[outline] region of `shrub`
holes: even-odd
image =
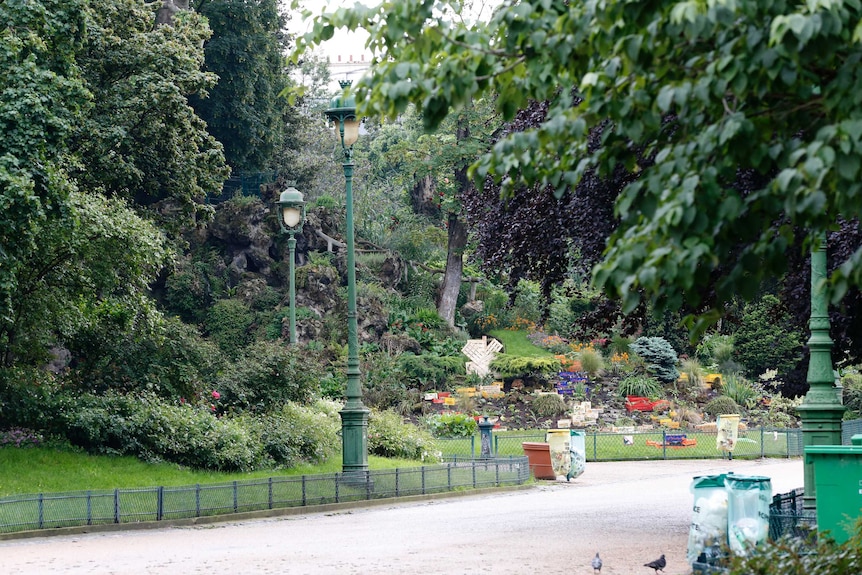
[[[333,402],[319,401],[310,406],[291,404],[284,405],[280,410],[260,416],[243,416],[240,421],[251,430],[255,440],[259,442],[269,464],[284,467],[291,467],[303,462],[317,463],[325,460],[337,451],[340,441],[338,435],[341,425],[338,410],[340,405]]]
[[[817,536],[816,543],[806,540],[803,545],[798,537],[785,537],[775,542],[769,541],[757,546],[751,553],[741,556],[731,557],[728,575],[844,575],[854,573],[862,573],[862,553],[858,553],[862,545],[862,520],[857,520],[854,534],[846,542],[839,544],[829,536]]]
[[[363,357],[362,365],[363,389],[363,399],[368,406],[384,410],[398,405],[408,400],[407,387],[403,379],[403,374],[398,366],[399,358],[382,353],[373,353]]]
[[[168,404],[153,395],[134,397],[111,392],[103,396],[83,395],[64,416],[70,443],[97,453],[130,455],[153,461],[167,461],[191,467],[225,471],[242,471],[275,466],[292,466],[302,461],[318,461],[332,454],[338,447],[337,431],[340,425],[338,415],[326,402],[319,402],[310,407],[287,405],[276,411],[260,416],[216,417],[208,407]]]
[[[658,397],[662,395],[663,389],[659,381],[653,377],[642,375],[630,375],[619,382],[617,389],[618,396],[623,397],[631,395],[642,397]]]
[[[604,369],[604,361],[602,355],[593,349],[590,348],[582,350],[579,354],[579,358],[583,370],[591,377],[597,376]]]
[[[767,410],[759,419],[759,425],[766,427],[789,428],[797,427],[800,420],[797,409],[802,402],[802,398],[793,399],[789,399],[777,394],[770,398]]]
[[[491,369],[497,372],[503,377],[526,377],[532,375],[549,376],[561,370],[561,364],[558,358],[551,357],[531,357],[517,356],[501,353],[491,363]]]
[[[627,355],[631,352],[630,347],[633,340],[631,338],[623,336],[619,334],[612,335],[609,350],[612,356],[615,355],[620,356]]]
[[[56,425],[60,399],[58,395],[58,384],[53,374],[42,369],[28,367],[0,368],[0,427],[9,429],[17,427],[58,432]]]
[[[704,412],[715,418],[723,414],[736,414],[740,413],[740,407],[732,398],[725,395],[721,395],[708,402],[703,408]]]
[[[514,302],[511,311],[514,316],[535,324],[542,320],[545,303],[544,299],[541,294],[541,290],[540,285],[536,282],[521,279],[516,286],[515,291]]]
[[[681,366],[681,372],[686,375],[690,384],[700,386],[703,382],[704,370],[699,360],[695,358],[689,358],[682,361]]]
[[[722,394],[731,398],[740,406],[749,407],[758,399],[763,395],[753,383],[738,375],[726,375],[722,383]]]
[[[227,365],[216,381],[216,388],[221,394],[221,403],[226,410],[264,412],[275,409],[288,402],[304,403],[319,392],[319,383],[325,376],[324,368],[318,355],[294,346],[287,346],[280,342],[259,341],[249,346],[236,361]]]
[[[405,383],[421,390],[432,389],[444,391],[450,388],[448,383],[452,376],[465,373],[465,361],[463,356],[442,356],[435,354],[427,354],[417,355],[405,353],[398,357],[398,368],[402,372]]]
[[[845,417],[854,418],[862,417],[862,374],[854,371],[850,371],[842,374],[841,381],[843,388],[843,402],[847,410]]]
[[[166,460],[191,467],[230,471],[253,469],[263,462],[263,453],[247,429],[238,420],[218,419],[208,409],[196,408],[187,405],[168,405],[152,395],[133,397],[112,393],[101,396],[84,396],[66,416],[67,436],[73,444],[97,453],[131,455],[150,461]]]
[[[716,333],[711,333],[705,335],[696,346],[696,358],[704,365],[715,367],[732,358],[733,354],[733,336]]]
[[[678,358],[676,353],[668,341],[660,337],[639,337],[630,347],[632,351],[644,359],[648,371],[663,383],[674,383],[679,377],[679,373],[676,368]]]
[[[531,403],[530,406],[531,411],[536,415],[540,417],[555,417],[566,413],[567,409],[566,403],[560,395],[556,393],[547,393],[538,395]]]
[[[802,343],[800,333],[792,329],[790,317],[776,297],[767,294],[758,302],[747,304],[743,311],[742,323],[735,333],[735,359],[745,367],[745,373],[750,377],[756,377],[770,368],[777,369],[779,373],[784,373],[792,369],[800,359]]]
[[[440,456],[430,434],[413,425],[405,423],[399,415],[391,411],[381,411],[373,410],[369,417],[368,436],[368,453],[384,457],[411,459],[423,461],[438,461]]]
[[[436,414],[431,416],[426,419],[426,425],[433,436],[438,437],[450,438],[455,437],[469,437],[474,435],[478,427],[477,421],[471,416],[460,413],[453,414]]]
[[[0,431],[0,447],[13,446],[18,448],[35,447],[44,443],[45,439],[42,434],[33,430],[24,428],[14,428],[4,431]]]
[[[218,301],[208,310],[205,324],[208,335],[225,353],[235,354],[251,342],[253,338],[250,328],[255,318],[254,314],[246,304],[236,299],[224,299]]]

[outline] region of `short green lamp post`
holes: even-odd
[[[281,193],[278,203],[281,211],[280,222],[282,233],[289,234],[288,244],[289,252],[289,337],[290,345],[295,345],[297,341],[295,299],[296,301],[295,286],[295,262],[296,234],[301,233],[305,219],[306,212],[302,193],[292,186],[290,186]]]
[[[369,410],[362,402],[362,395],[357,340],[356,287],[353,206],[352,183],[354,165],[353,158],[353,145],[358,138],[360,122],[356,115],[356,105],[353,97],[343,95],[333,99],[325,114],[336,130],[342,147],[343,155],[342,164],[346,182],[346,245],[348,288],[347,302],[348,336],[347,380],[346,403],[340,414],[342,419],[343,465],[343,473],[355,475],[367,473],[368,467],[367,454],[367,431]],[[344,90],[350,86],[350,81],[343,81],[339,83]]]
[[[478,421],[478,426],[480,433],[480,458],[490,458],[493,456],[492,437],[492,431],[495,424],[489,420],[488,416],[483,416],[483,419]]]
[[[831,358],[832,341],[829,334],[828,300],[825,285],[827,270],[826,238],[824,234],[817,239],[811,251],[811,311],[809,324],[811,333],[808,343],[810,356],[807,377],[809,389],[802,403],[798,408],[802,422],[803,447],[819,445],[841,445],[841,422],[845,408],[841,403],[835,383],[836,377]],[[816,498],[813,462],[807,461],[804,464],[804,485],[803,508],[816,508]]]

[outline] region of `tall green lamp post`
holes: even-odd
[[[841,403],[835,383],[836,378],[831,357],[832,341],[829,334],[828,300],[825,285],[827,269],[826,237],[824,233],[816,241],[811,251],[811,309],[809,325],[811,333],[808,345],[810,354],[807,378],[809,389],[802,403],[798,408],[802,422],[803,447],[818,445],[841,445],[841,422],[845,408]],[[816,507],[816,498],[813,462],[804,461],[804,484],[803,507],[808,509]]]
[[[289,337],[291,345],[295,345],[297,341],[296,323],[295,262],[296,234],[301,233],[305,218],[305,206],[302,193],[292,186],[290,186],[281,193],[278,203],[281,210],[280,222],[282,233],[288,233],[289,263]]]
[[[359,119],[356,115],[356,105],[353,97],[343,95],[333,99],[325,114],[337,131],[343,151],[343,167],[346,183],[346,237],[348,292],[348,349],[346,403],[340,414],[342,419],[343,469],[344,474],[364,474],[368,471],[367,450],[367,431],[369,410],[362,402],[357,339],[356,290],[352,183],[354,165],[353,158],[353,145],[359,136]],[[350,81],[340,81],[343,90],[349,87]]]

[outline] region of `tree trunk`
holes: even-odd
[[[461,219],[459,213],[449,211],[448,216],[448,236],[447,259],[443,281],[440,287],[438,305],[438,313],[447,323],[451,327],[455,327],[455,316],[463,273],[463,253],[467,243],[468,234],[466,225]],[[458,184],[458,195],[461,196],[471,184],[470,180],[467,175],[467,166],[455,169],[455,180]],[[459,119],[456,137],[459,143],[468,138],[470,134],[468,121],[463,116]]]
[[[440,288],[438,304],[438,315],[445,320],[450,327],[455,327],[455,315],[463,274],[463,252],[466,245],[468,236],[466,226],[456,213],[450,212],[448,218],[448,237],[447,260],[443,281]]]

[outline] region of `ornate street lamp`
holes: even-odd
[[[798,409],[802,423],[803,447],[819,445],[842,445],[841,423],[845,409],[842,404],[835,386],[836,378],[831,357],[832,341],[829,334],[830,324],[828,313],[828,298],[825,287],[827,268],[826,233],[816,239],[811,251],[811,308],[809,324],[811,333],[808,343],[809,351],[809,365],[807,375],[809,390]],[[806,457],[804,464],[804,485],[803,508],[816,508],[816,498],[813,462]]]
[[[346,403],[340,414],[342,419],[343,465],[343,473],[348,474],[367,473],[368,468],[367,455],[367,430],[369,409],[363,405],[357,342],[356,288],[352,181],[354,164],[353,159],[353,145],[359,137],[359,120],[356,115],[356,106],[354,97],[342,95],[333,99],[325,114],[337,131],[343,152],[342,164],[346,182],[346,237],[348,292],[348,349]],[[350,81],[339,81],[343,90],[350,86]]]
[[[296,296],[295,291],[295,262],[296,234],[301,233],[305,218],[305,206],[302,193],[291,185],[281,193],[278,203],[281,211],[279,220],[282,232],[289,234],[288,244],[289,252],[289,304],[290,314],[289,318],[290,344],[295,345],[297,341],[295,303]]]

